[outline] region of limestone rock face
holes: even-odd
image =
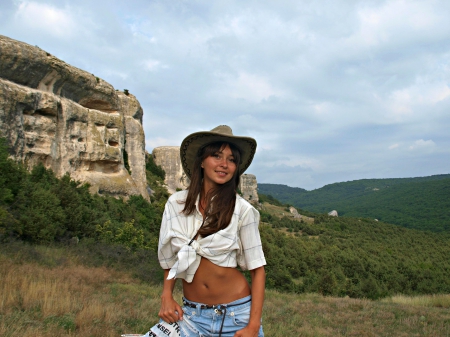
[[[108,83],[86,72],[71,66],[39,48],[0,35],[0,77],[21,85],[41,91],[52,93],[58,96],[66,98],[81,105],[86,108],[104,111],[117,112],[119,108],[119,100],[113,87]]]
[[[335,210],[333,210],[328,213],[329,216],[333,216],[338,217],[338,212]]]
[[[180,146],[161,146],[153,149],[152,153],[154,160],[155,164],[160,166],[165,172],[165,183],[167,187],[169,193],[173,194],[178,189],[185,189],[189,186],[190,180],[183,171],[180,156]]]
[[[0,35],[0,136],[7,138],[10,146],[11,155],[15,160],[24,162],[29,168],[40,162],[60,176],[68,172],[73,179],[90,183],[92,192],[124,197],[140,194],[148,200],[145,172],[145,139],[142,124],[143,110],[134,96],[115,91],[110,84],[84,71],[69,65],[38,48]]]
[[[289,209],[290,213],[294,215],[294,219],[295,218],[301,219],[302,217],[298,212],[292,205]]]
[[[257,204],[259,201],[259,199],[257,191],[257,183],[256,176],[252,174],[243,174],[242,176],[241,174],[239,188],[244,198],[250,202],[253,203]]]

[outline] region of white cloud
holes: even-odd
[[[450,90],[449,86],[445,83],[435,83],[426,88],[426,91],[423,95],[419,96],[419,102],[427,104],[427,103],[431,104],[435,104],[445,100],[449,98],[450,96]]]
[[[34,32],[39,31],[42,33],[61,38],[62,37],[72,37],[76,31],[76,24],[71,14],[69,9],[62,9],[43,3],[23,1],[18,7],[15,17],[16,22],[34,31]]]
[[[413,151],[426,150],[430,150],[436,147],[436,145],[432,140],[428,140],[418,139],[420,140],[416,140],[413,145],[412,145],[408,148]]]
[[[152,59],[146,59],[148,60],[144,60],[142,63],[145,69],[152,72],[157,71],[161,69],[167,69],[168,67],[168,66],[161,63],[160,61]]]
[[[400,122],[408,120],[412,118],[416,120],[426,117],[430,117],[430,108],[441,102],[450,98],[450,89],[446,82],[441,81],[433,82],[425,81],[419,78],[414,84],[409,87],[394,91],[391,94],[387,101],[387,112],[386,117],[393,120],[393,121]]]
[[[406,115],[410,115],[412,112],[412,102],[413,98],[411,95],[410,90],[406,89],[400,89],[402,90],[397,90],[393,92],[390,96],[389,103],[391,115],[397,121],[402,119]]]
[[[395,149],[399,147],[399,144],[397,143],[395,144],[391,144],[393,145],[389,146],[389,150],[391,150]]]
[[[224,93],[230,97],[236,99],[240,99],[256,103],[269,99],[274,96],[276,97],[280,97],[284,96],[283,92],[273,87],[269,79],[263,76],[241,72],[236,77],[226,76],[225,82],[223,83],[224,87]]]
[[[417,1],[395,0],[383,2],[380,6],[363,6],[358,12],[361,24],[361,28],[358,33],[360,42],[367,46],[391,46],[392,43],[398,43],[402,46],[418,39],[440,37],[449,31],[448,22],[446,11],[441,11],[441,3],[434,1],[427,2]]]

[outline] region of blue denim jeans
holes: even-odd
[[[182,321],[178,321],[181,333],[181,337],[218,337],[222,328],[222,337],[233,337],[236,332],[246,327],[249,321],[251,304],[251,295],[223,305],[219,310],[211,308],[207,309],[201,309],[202,303],[187,301],[196,305],[196,309],[186,305],[182,307],[184,313]],[[263,329],[261,325],[258,335],[258,337],[264,337]]]

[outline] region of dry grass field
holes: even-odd
[[[22,258],[19,251],[15,256],[0,254],[0,336],[6,337],[29,336],[38,337],[71,336],[119,336],[123,333],[144,333],[157,321],[160,287],[144,283],[134,278],[128,273],[104,267],[88,267],[80,263],[77,258],[64,249],[41,247],[39,253],[64,262],[51,265],[28,261]],[[434,336],[450,336],[450,295],[426,296],[412,298],[399,296],[378,301],[358,299],[325,297],[315,294],[284,294],[269,290],[266,294],[264,313],[264,323],[265,335],[269,337],[304,336]],[[180,298],[181,294],[178,288],[175,293]]]

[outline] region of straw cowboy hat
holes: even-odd
[[[241,162],[239,166],[239,171],[242,175],[250,165],[253,159],[257,145],[256,140],[250,137],[238,136],[233,135],[232,130],[228,125],[220,125],[209,131],[202,131],[190,134],[183,141],[180,148],[180,154],[182,166],[185,173],[190,178],[193,171],[193,165],[199,149],[203,146],[210,143],[219,141],[234,144],[241,151]]]

